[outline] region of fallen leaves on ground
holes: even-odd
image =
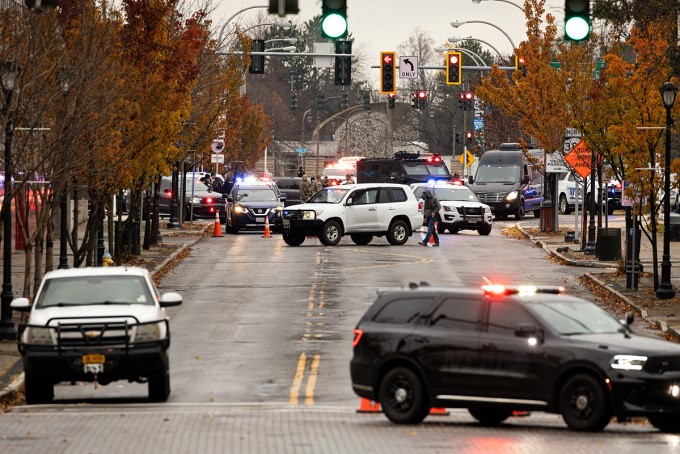
[[[523,240],[527,239],[526,235],[516,226],[512,226],[504,229],[501,233],[503,235],[512,238]]]
[[[154,274],[153,279],[157,286],[159,285],[161,280],[165,275],[169,271],[173,269],[181,263],[181,261],[189,255],[192,249],[188,247],[174,257],[159,270]]]
[[[10,393],[0,398],[0,413],[3,413],[7,411],[11,408],[21,404],[25,404],[24,389],[23,384],[22,386],[12,393]]]

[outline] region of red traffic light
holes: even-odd
[[[452,54],[449,59],[450,63],[453,64],[457,64],[459,61],[458,55]]]
[[[426,91],[419,91],[418,93],[418,97],[421,98],[425,98],[427,95]]]
[[[466,134],[466,138],[468,139],[472,139],[473,135],[473,133],[471,132],[467,132]]]
[[[386,54],[385,56],[384,54],[383,60],[386,64],[390,64],[392,61],[392,56],[390,54]]]
[[[525,65],[526,61],[525,63],[525,58],[523,57],[518,57],[518,63],[521,65]]]
[[[472,100],[473,98],[473,93],[471,92],[466,92],[465,95],[464,94],[466,100]]]
[[[396,94],[395,93],[391,93],[388,95],[390,99],[394,99],[396,96]]]

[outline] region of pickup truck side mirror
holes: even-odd
[[[348,198],[345,205],[348,206],[354,205],[353,204],[353,200],[350,196],[350,198]]]
[[[11,301],[10,306],[12,310],[20,312],[28,312],[31,310],[31,306],[30,302],[28,298],[20,297],[21,298],[16,298]]]
[[[469,184],[473,184],[474,180],[473,176],[471,175],[469,175],[468,178],[468,182]]]

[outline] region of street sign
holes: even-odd
[[[621,195],[621,206],[624,207],[632,207],[633,205],[633,199],[627,196],[626,191],[626,190],[630,184],[629,182],[624,181],[622,182]]]
[[[302,154],[308,151],[308,149],[300,147],[301,148],[297,148],[296,151],[297,153]]]
[[[469,168],[475,160],[475,158],[470,151],[465,148],[465,153],[460,155],[458,159],[458,160],[461,164],[465,165],[465,155],[466,153],[467,157],[467,166],[465,167]]]
[[[316,54],[334,54],[334,43],[316,42],[313,45],[313,52]],[[313,67],[320,68],[332,68],[334,65],[334,57],[329,57],[313,56]]]
[[[550,154],[546,154],[546,173],[559,173],[568,172],[569,170],[561,152],[558,151]]]
[[[216,139],[212,141],[211,149],[213,153],[222,153],[224,150],[224,140],[222,139]]]
[[[591,156],[592,152],[586,147],[585,143],[582,139],[578,144],[571,149],[563,159],[584,179],[591,173]]]
[[[211,157],[211,163],[216,164],[223,164],[224,162],[224,155],[220,154],[212,154]]]
[[[399,78],[404,79],[418,79],[418,56],[399,56]]]

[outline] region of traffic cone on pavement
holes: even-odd
[[[263,238],[270,238],[271,236],[269,221],[268,215],[265,219],[265,225]]]
[[[216,212],[215,216],[215,220],[214,231],[212,237],[222,237],[221,227],[220,224],[219,212]]]
[[[378,413],[382,412],[381,408],[379,403],[369,399],[365,398],[361,398],[360,407],[357,411],[357,413]]]

